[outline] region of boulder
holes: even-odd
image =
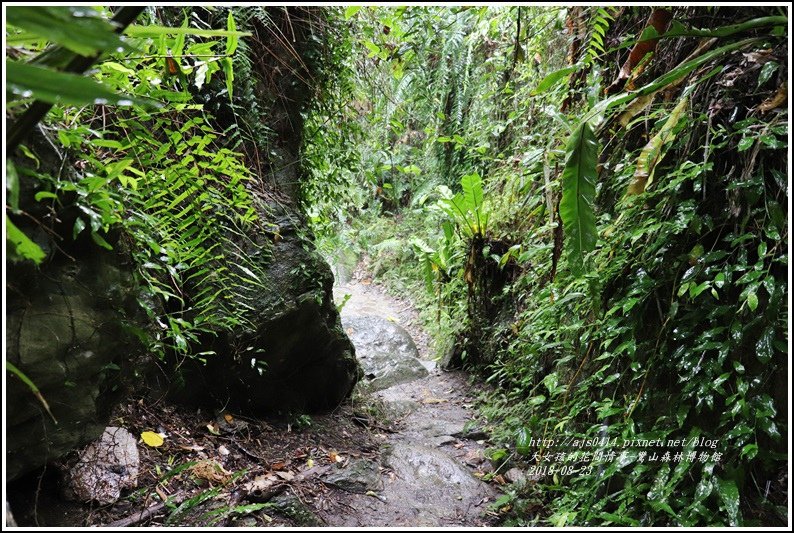
[[[136,439],[130,432],[122,427],[106,427],[100,438],[93,442],[81,453],[77,463],[69,472],[66,493],[67,498],[85,502],[95,501],[102,504],[114,503],[120,498],[122,490],[136,488],[139,469],[139,457]]]
[[[142,350],[138,338],[126,326],[138,313],[135,301],[137,293],[131,269],[123,255],[94,248],[91,254],[84,255],[76,262],[59,257],[36,270],[25,264],[8,263],[7,340],[6,358],[34,383],[49,406],[56,423],[27,385],[14,375],[8,374],[5,405],[7,417],[6,479],[10,481],[49,462],[98,437],[104,430],[111,409],[133,383],[132,374]]]
[[[397,324],[382,317],[366,315],[354,315],[342,317],[342,323],[346,332],[355,346],[358,359],[371,389],[379,390],[427,376],[428,371],[418,358],[419,353],[409,333]]]
[[[359,493],[363,494],[370,491],[382,490],[383,486],[381,478],[379,465],[373,461],[362,459],[354,460],[345,466],[333,471],[325,476],[325,482],[338,488],[351,492]]]
[[[265,214],[279,226],[269,235],[251,235],[252,241],[261,247],[244,250],[260,276],[257,287],[239,298],[247,304],[246,325],[221,334],[197,351],[210,350],[216,354],[207,356],[206,364],[191,360],[177,362],[180,378],[171,389],[172,397],[183,402],[223,406],[241,413],[259,415],[276,412],[308,412],[334,408],[349,395],[361,375],[354,348],[341,326],[339,315],[332,298],[333,277],[330,268],[301,230],[301,218],[287,206],[269,206]]]

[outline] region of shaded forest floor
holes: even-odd
[[[29,479],[12,500],[19,525],[62,526],[116,525],[125,526],[191,525],[196,526],[479,526],[496,524],[499,512],[492,506],[505,479],[486,459],[488,435],[477,422],[473,406],[476,390],[463,372],[440,372],[430,358],[429,342],[410,303],[390,297],[358,268],[349,280],[335,289],[338,303],[343,302],[343,325],[348,317],[378,316],[405,327],[415,342],[423,366],[430,369],[424,377],[408,379],[376,392],[365,382],[346,403],[326,415],[294,415],[258,421],[229,412],[207,413],[139,397],[118,408],[109,425],[125,427],[135,436],[150,430],[163,436],[163,445],[152,447],[139,441],[140,469],[137,488],[112,505],[83,505],[63,500],[58,493],[58,466],[51,467],[41,476]]]

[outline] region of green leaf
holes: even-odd
[[[40,191],[35,194],[34,198],[37,202],[42,200],[43,199],[57,199],[57,195],[55,193],[48,191]]]
[[[747,294],[747,304],[751,311],[755,311],[758,305],[758,298],[755,292],[756,291],[752,291]]]
[[[738,526],[740,520],[739,505],[740,501],[738,488],[733,480],[726,480],[718,479],[718,489],[719,495],[725,510],[727,513],[728,525],[733,526]]]
[[[487,224],[487,217],[483,211],[483,194],[482,181],[479,175],[475,173],[466,175],[461,178],[461,184],[463,191],[463,197],[467,211],[472,213],[476,222],[475,231],[473,232],[484,235]]]
[[[664,155],[664,148],[675,139],[674,131],[689,103],[688,97],[683,97],[674,108],[658,133],[652,137],[642,150],[637,160],[634,177],[626,192],[627,195],[637,195],[645,191],[648,185],[652,183],[656,166]]]
[[[7,200],[10,207],[13,213],[19,213],[19,183],[18,174],[15,166],[11,160],[6,159],[7,166],[6,167],[6,178]]]
[[[530,96],[536,96],[545,92],[555,85],[565,77],[579,69],[579,65],[574,65],[553,72],[544,77],[540,82],[535,89],[530,92]]]
[[[526,428],[521,428],[518,432],[516,439],[516,451],[521,455],[529,455],[531,452],[531,448],[530,443],[532,440],[531,435],[531,431]]]
[[[745,151],[752,147],[755,142],[755,137],[743,137],[738,144],[737,149],[738,153],[739,152]]]
[[[773,343],[774,339],[774,327],[767,327],[756,344],[756,355],[761,363],[766,364],[772,359],[774,352],[774,347]],[[750,305],[750,295],[748,295],[748,305]],[[755,296],[755,293],[750,293],[754,296]],[[757,304],[757,297],[756,299],[756,306]]]
[[[739,457],[742,458],[746,456],[748,461],[753,459],[757,455],[758,451],[758,445],[754,443],[748,444],[743,447]]]
[[[129,50],[131,48],[115,32],[115,28],[106,20],[100,17],[98,12],[90,7],[42,7],[10,6],[7,10],[7,23],[42,37],[52,42],[57,43],[80,55],[89,56],[99,51],[112,51],[120,48]]]
[[[183,27],[178,28],[153,25],[130,25],[125,30],[124,34],[136,37],[158,37],[162,35],[188,35],[202,37],[227,37],[231,36],[242,37],[252,36],[250,32],[222,30],[212,30]]]
[[[12,253],[15,253],[16,257],[12,257],[12,259],[20,258],[24,260],[30,260],[39,265],[46,255],[39,245],[31,240],[20,230],[14,225],[6,214],[6,233],[7,243],[10,243],[13,247]]]
[[[598,103],[582,118],[583,122],[600,121],[602,114],[612,107],[629,102],[640,96],[651,94],[675,82],[701,66],[723,55],[757,42],[759,38],[749,38],[741,41],[729,44],[703,54],[689,61],[680,64],[676,67],[644,86],[635,91],[628,93],[621,93],[610,97]]]
[[[361,10],[362,6],[349,6],[345,9],[344,13],[344,17],[347,21],[348,20],[354,16]]]
[[[224,57],[221,61],[226,78],[226,86],[230,102],[232,99],[234,83],[234,74],[232,58],[230,57]]]
[[[10,372],[22,381],[29,389],[34,396],[35,396],[45,409],[56,425],[59,423],[54,416],[47,402],[34,382],[24,373],[8,360],[6,360],[6,370]]]
[[[112,246],[101,236],[96,232],[92,230],[91,235],[93,241],[100,246],[108,250],[113,250]]]
[[[76,240],[77,236],[78,235],[85,229],[86,225],[84,220],[78,217],[75,221],[73,228],[73,240]]]
[[[103,85],[89,78],[79,75],[59,72],[29,64],[6,60],[7,84],[7,90],[25,98],[32,97],[54,104],[77,105],[103,104],[110,105],[130,106],[134,104],[150,107],[159,107],[159,104],[153,101],[115,93]]]
[[[239,40],[239,37],[236,33],[236,25],[231,9],[228,14],[227,21],[227,31],[231,34],[227,37],[226,50],[226,55],[229,56],[233,55],[237,48]]]
[[[588,122],[582,122],[572,133],[566,147],[566,162],[562,177],[563,191],[559,209],[565,232],[569,266],[574,275],[580,275],[584,268],[584,256],[595,248],[597,232],[593,202],[595,195],[596,169],[598,157],[598,147],[596,138]]]
[[[538,395],[532,397],[527,400],[527,404],[531,406],[536,406],[541,404],[545,402],[546,398],[544,395]]]
[[[762,86],[765,82],[769,80],[773,74],[777,72],[779,65],[776,61],[769,61],[764,64],[759,75],[757,83],[757,87]]]

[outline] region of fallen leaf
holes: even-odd
[[[230,453],[230,451],[223,445],[221,445],[218,449],[218,453],[223,456],[229,455]]]
[[[272,479],[271,476],[264,475],[260,475],[255,477],[252,481],[244,485],[245,490],[249,492],[261,491],[265,491],[273,485],[275,484],[275,479]]]
[[[766,100],[759,105],[757,109],[761,112],[765,113],[774,109],[781,106],[786,100],[787,96],[787,84],[784,82],[778,89],[776,93],[771,97]]]
[[[231,423],[234,419],[234,417],[232,415],[228,414],[224,414],[224,420],[225,418],[226,422]]]
[[[195,477],[216,483],[224,483],[231,477],[232,473],[228,471],[219,463],[213,460],[203,460],[196,463],[191,469],[192,472]]]
[[[421,403],[426,404],[437,404],[441,403],[448,402],[448,399],[436,398],[431,397],[427,398],[424,398],[421,402]]]
[[[314,464],[314,460],[311,458],[309,458],[306,463],[307,468],[313,468]]]
[[[280,470],[284,470],[286,467],[286,462],[282,461],[278,461],[271,464],[271,470],[279,471]]]
[[[209,432],[214,435],[220,435],[220,433],[217,426],[211,422],[206,426]]]
[[[329,459],[331,463],[337,462],[338,456],[336,452],[335,451],[331,451],[329,454]]]
[[[165,490],[161,489],[159,485],[155,485],[155,490],[159,497],[160,497],[161,501],[165,502],[166,501],[168,496],[167,495],[164,491]]]
[[[507,483],[503,476],[500,474],[498,474],[493,477],[493,479],[494,481],[501,485],[506,485]]]
[[[294,473],[287,471],[279,471],[275,473],[277,474],[276,475],[283,480],[287,481],[291,481],[294,477]]]
[[[163,445],[164,441],[163,437],[156,433],[148,431],[141,433],[141,438],[145,444],[151,447],[158,447]]]

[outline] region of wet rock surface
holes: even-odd
[[[390,435],[382,447],[380,476],[383,490],[334,495],[356,512],[330,513],[323,517],[327,525],[354,527],[360,526],[385,527],[481,526],[490,524],[486,510],[499,494],[492,486],[480,480],[488,465],[484,458],[482,440],[488,438],[472,420],[474,414],[464,373],[440,372],[430,358],[427,336],[417,326],[418,320],[413,310],[366,282],[354,273],[353,280],[335,287],[336,302],[346,301],[342,310],[342,322],[356,349],[357,355],[377,399],[382,401],[386,416],[396,421],[399,429]],[[412,337],[421,339],[416,344]]]
[[[370,491],[377,491],[383,488],[380,471],[380,467],[376,462],[362,459],[351,461],[349,464],[338,469],[325,476],[325,482],[332,485],[349,492],[360,493],[364,494]]]
[[[365,381],[371,390],[379,390],[427,376],[428,371],[418,358],[419,353],[409,333],[399,325],[385,318],[368,315],[356,315],[352,316],[343,316],[342,325],[356,348],[356,354],[364,373]]]

